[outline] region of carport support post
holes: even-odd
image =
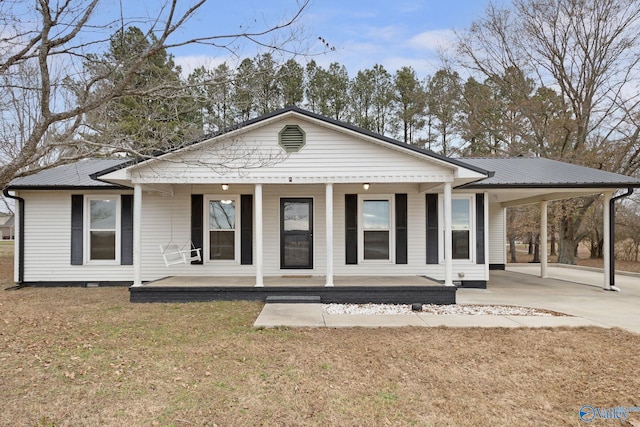
[[[264,287],[263,270],[263,201],[262,184],[255,184],[255,210],[256,248],[256,287]]]
[[[611,290],[611,241],[611,219],[610,202],[612,198],[612,193],[608,192],[604,193],[603,210],[603,252],[604,274],[604,290]]]
[[[540,218],[540,264],[541,268],[540,277],[543,278],[547,278],[548,273],[547,272],[548,263],[547,252],[547,247],[548,237],[547,233],[548,225],[547,201],[541,201],[540,206],[541,215]]]
[[[142,207],[142,191],[141,184],[134,184],[133,209],[133,277],[133,286],[142,286],[141,275],[141,239],[142,233],[141,229]]]
[[[444,205],[444,249],[445,271],[445,279],[444,286],[453,286],[453,274],[452,251],[452,226],[451,222],[452,210],[452,186],[451,182],[444,182],[444,189],[443,199]]]
[[[325,286],[330,287],[334,286],[333,279],[333,183],[326,183],[326,211],[325,209],[326,218],[326,282]]]

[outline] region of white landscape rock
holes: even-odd
[[[561,314],[526,307],[491,305],[461,305],[457,304],[447,305],[440,305],[424,304],[421,313],[443,315],[498,315],[521,316],[556,316]],[[401,304],[323,304],[323,314],[357,314],[380,315],[399,315],[416,313],[411,310],[411,305]]]

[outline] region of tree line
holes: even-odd
[[[159,140],[169,145],[184,141],[185,136],[202,132],[216,132],[261,115],[292,105],[449,156],[496,156],[531,155],[563,159],[562,144],[570,139],[575,127],[569,107],[561,95],[551,88],[537,84],[517,67],[510,67],[501,74],[479,80],[475,77],[462,78],[458,72],[447,67],[421,79],[412,67],[404,66],[392,73],[379,64],[356,72],[352,78],[345,65],[334,62],[325,68],[313,60],[304,63],[291,59],[279,64],[270,52],[243,59],[236,68],[225,62],[213,68],[200,66],[183,79],[173,57],[165,50],[158,50],[135,75],[132,83],[139,93],[115,100],[87,120],[89,132],[83,134],[90,140],[128,141],[132,149],[156,148]],[[152,42],[135,26],[114,34],[109,52],[104,55],[104,64],[134,58]],[[116,74],[112,84],[120,84]]]
[[[101,5],[98,0],[74,0],[54,5],[45,0],[38,0],[34,8],[22,8],[18,2],[0,2],[0,80],[0,159],[0,182],[4,187],[12,178],[88,156],[123,154],[137,156],[177,146],[207,132],[214,132],[290,104],[449,156],[542,156],[634,176],[640,172],[640,96],[637,89],[640,78],[640,3],[634,0],[512,0],[502,5],[490,4],[482,15],[467,28],[458,31],[449,56],[444,55],[442,67],[429,76],[418,76],[411,66],[389,71],[379,64],[351,75],[344,65],[334,62],[325,68],[306,55],[303,62],[288,58],[288,42],[300,40],[294,26],[309,4],[305,1],[285,20],[262,29],[242,28],[241,34],[209,34],[196,39],[176,40],[178,31],[199,10],[205,0],[179,14],[178,0],[168,0],[157,16],[141,19],[122,15],[119,21],[99,23]],[[171,53],[172,48],[190,44],[205,44],[233,53],[239,38],[270,49],[236,64],[224,63],[210,68],[201,66],[184,78]],[[565,203],[557,211],[557,230],[560,262],[571,262],[589,212],[599,199],[593,195]],[[281,42],[273,42],[270,37],[282,34]]]

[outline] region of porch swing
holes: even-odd
[[[173,241],[173,214],[171,217],[171,236],[169,242],[165,245],[160,245],[160,250],[166,266],[167,267],[178,264],[188,264],[194,261],[201,261],[201,248],[196,248],[192,241],[190,240],[180,246]]]

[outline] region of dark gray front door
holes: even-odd
[[[313,269],[313,200],[310,198],[282,198],[280,205],[281,219],[280,217],[281,240],[281,269]]]

